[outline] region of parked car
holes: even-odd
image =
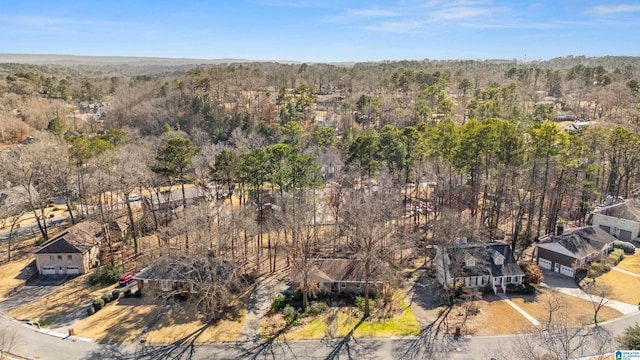
[[[143,198],[142,197],[141,195],[133,194],[129,196],[128,199],[129,202],[134,202],[139,201]]]
[[[122,286],[128,285],[134,281],[134,275],[132,274],[125,274],[120,278],[119,283]]]

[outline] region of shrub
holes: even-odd
[[[95,314],[96,310],[95,310],[94,306],[93,306],[86,308],[87,315],[90,316],[94,314]]]
[[[619,349],[626,349],[631,350],[640,349],[640,326],[637,322],[635,324],[626,328],[624,332],[621,336],[617,338],[617,340],[620,346]]]
[[[355,300],[354,301],[355,306],[362,312],[366,311],[365,310],[365,298],[361,296],[356,296]],[[375,307],[376,302],[372,299],[369,299],[369,305],[370,309]]]
[[[278,312],[282,310],[285,306],[286,304],[285,300],[285,296],[281,293],[277,293],[271,305],[271,310],[274,312]]]
[[[95,299],[94,298],[93,304],[93,308],[96,310],[94,311],[98,311],[103,308],[105,304],[104,300],[100,297]]]
[[[630,255],[634,254],[636,249],[634,245],[628,242],[623,241],[619,240],[615,240],[612,244],[614,249],[621,249],[623,250],[625,254]]]
[[[118,289],[114,289],[111,294],[112,296],[112,300],[117,300],[120,296],[121,292],[122,291]]]
[[[135,298],[141,298],[142,294],[139,290],[136,290],[134,294]]]
[[[45,241],[44,237],[41,236],[36,239],[36,246],[39,246],[45,242]]]
[[[112,301],[112,297],[111,293],[105,293],[107,294],[103,294],[101,298],[104,302],[106,304]]]
[[[328,309],[328,307],[327,303],[320,301],[315,301],[310,304],[306,310],[306,313],[310,316],[315,316],[320,314],[324,312]]]
[[[92,285],[100,284],[105,285],[109,285],[118,282],[123,273],[123,269],[121,267],[113,266],[105,266],[97,268],[89,277],[88,280]]]
[[[296,309],[289,305],[286,305],[283,309],[282,311],[284,318],[287,323],[287,324],[291,324],[296,318],[297,313]]]
[[[132,296],[132,292],[130,288],[124,291],[123,296],[126,298],[128,298]]]
[[[525,284],[538,284],[543,281],[543,274],[540,268],[537,264],[531,263],[520,263],[521,268],[525,274],[524,281]]]
[[[623,249],[619,248],[611,252],[608,257],[614,265],[616,265],[621,261],[624,259],[624,255],[625,253]]]

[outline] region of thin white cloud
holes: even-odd
[[[30,15],[6,14],[0,16],[0,21],[6,23],[22,26],[36,27],[40,27],[62,25],[79,25],[96,26],[113,25],[116,23],[106,21],[87,19],[77,19],[35,15]]]
[[[378,9],[347,9],[348,14],[355,16],[364,17],[394,17],[401,16],[401,13],[394,11],[390,10]]]
[[[406,21],[386,21],[368,26],[365,27],[366,30],[378,32],[389,33],[414,34],[421,33],[424,26],[423,22],[413,20],[411,21]]]
[[[436,21],[447,21],[462,20],[482,16],[489,14],[491,10],[485,8],[471,7],[449,7],[444,9],[435,11],[430,14],[431,20]]]
[[[595,14],[608,14],[623,13],[636,12],[640,12],[640,4],[618,4],[616,5],[601,5],[593,7],[587,10],[588,13]]]

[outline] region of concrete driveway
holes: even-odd
[[[558,274],[553,272],[543,270],[544,281],[541,286],[569,295],[581,298],[592,302],[592,298],[587,294],[577,285],[573,279]],[[637,305],[629,304],[611,299],[605,299],[606,305],[619,311],[624,315],[632,314],[639,312]],[[596,301],[599,301],[599,298],[595,298]]]
[[[54,291],[65,283],[78,275],[70,275],[66,276],[38,276],[27,281],[26,285],[4,301],[0,302],[0,312],[5,313],[17,308],[34,300],[48,295]]]

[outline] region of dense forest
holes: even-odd
[[[543,61],[398,61],[347,65],[257,63],[180,66],[73,65],[63,66],[0,64],[0,132],[3,185],[28,188],[28,209],[43,213],[51,198],[63,198],[75,216],[97,216],[106,221],[124,214],[134,231],[132,250],[139,255],[138,235],[154,232],[167,239],[182,236],[187,250],[200,238],[226,257],[254,261],[260,269],[264,242],[268,242],[268,270],[276,271],[276,255],[293,262],[340,252],[373,259],[400,261],[403,249],[413,248],[418,255],[432,244],[450,242],[459,235],[482,241],[503,238],[517,251],[565,223],[583,223],[590,210],[608,195],[629,198],[640,180],[636,164],[640,157],[639,57],[567,57]],[[126,199],[145,190],[159,195],[164,187],[187,185],[212,190],[214,202],[257,204],[260,216],[246,206],[227,212],[215,207],[186,209],[190,214],[170,223],[159,216],[145,222],[136,218],[127,199],[123,212],[111,211],[100,194],[119,191]],[[307,196],[312,188],[320,189],[335,219],[335,231],[320,231],[307,228],[318,205]],[[276,221],[263,221],[264,193],[278,196],[283,215]],[[271,238],[273,229],[281,231],[289,253],[277,255],[277,240]],[[43,238],[48,238],[46,223],[38,221]],[[412,215],[400,225],[396,220],[406,211]],[[215,231],[200,232],[193,230],[206,224]],[[20,209],[3,209],[5,217]],[[325,240],[326,247],[319,246],[318,236]],[[391,246],[390,237],[403,240]]]

